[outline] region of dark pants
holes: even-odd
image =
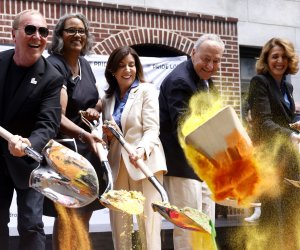
[[[10,220],[10,216],[9,211],[13,195],[15,189],[17,194],[18,218],[18,230],[20,238],[19,245],[19,249],[26,250],[45,250],[45,243],[46,239],[43,228],[44,226],[42,219],[43,207],[43,195],[42,195],[33,189],[30,188],[26,189],[17,189],[9,175],[6,175],[3,171],[0,175],[0,249],[7,250],[9,249],[9,235],[8,224]]]

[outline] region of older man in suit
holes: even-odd
[[[29,187],[29,178],[31,171],[37,167],[37,162],[25,155],[21,143],[26,143],[40,152],[49,140],[55,136],[59,128],[61,112],[60,101],[60,92],[63,80],[59,73],[42,57],[47,41],[48,31],[46,21],[42,14],[34,10],[27,10],[18,14],[13,21],[12,35],[15,45],[14,49],[5,51],[0,54],[0,125],[15,135],[7,142],[0,138],[0,235],[1,249],[9,249],[8,241],[9,237],[8,225],[9,221],[9,209],[15,189],[17,195],[18,215],[18,231],[20,236],[19,249],[41,250],[45,248],[45,237],[42,218],[43,196]]]
[[[220,63],[224,50],[224,44],[218,36],[213,34],[206,34],[201,36],[195,44],[192,53],[191,58],[177,66],[164,80],[161,85],[159,97],[160,115],[160,138],[162,142],[167,162],[168,173],[164,178],[164,184],[168,192],[171,204],[181,207],[188,206],[197,209],[203,210],[202,204],[207,197],[202,197],[202,189],[207,187],[203,187],[201,182],[187,162],[183,151],[179,143],[177,135],[178,121],[181,115],[187,107],[189,100],[194,93],[198,91],[213,91],[214,87],[212,82],[211,77],[219,68]],[[174,228],[173,236],[174,246],[174,250],[204,249],[191,244],[190,232],[186,230],[178,228]],[[206,209],[208,213],[215,207]],[[214,212],[208,215],[214,217]]]

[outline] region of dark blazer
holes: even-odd
[[[274,78],[268,73],[265,74],[257,75],[252,78],[250,83],[248,101],[253,121],[252,122],[252,138],[253,142],[258,143],[271,138],[275,135],[282,135],[288,137],[293,131],[288,125],[292,123],[295,116],[295,105],[293,97],[293,88],[292,84],[286,81],[286,92],[289,97],[290,103],[290,108],[285,102],[280,89]]]
[[[191,59],[186,61],[181,63],[165,78],[161,85],[159,97],[160,119],[160,137],[164,150],[166,158],[168,172],[167,175],[172,176],[189,178],[199,180],[197,176],[186,160],[184,153],[178,141],[177,131],[178,121],[182,113],[187,109],[189,100],[194,93],[198,91],[204,91],[207,85],[199,78],[194,69]],[[209,80],[210,91],[216,91],[211,80]]]
[[[2,103],[4,87],[6,80],[6,72],[14,54],[14,50],[8,50],[0,53],[0,115],[0,125],[2,126],[13,134],[17,134],[29,139],[34,149],[41,151],[48,141],[54,137],[57,133],[59,128],[61,116],[60,93],[63,82],[63,78],[53,66],[42,57],[31,67],[18,88],[16,93],[5,110]],[[27,188],[29,183],[29,177],[32,170],[38,166],[37,162],[27,156],[21,157],[15,157],[10,154],[8,150],[7,142],[1,138],[0,141],[0,175],[6,167],[11,177],[18,188]]]

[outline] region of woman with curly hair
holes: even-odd
[[[61,99],[62,113],[60,131],[57,139],[62,139],[66,141],[71,141],[68,146],[75,150],[91,162],[97,173],[99,181],[99,195],[103,192],[106,185],[101,168],[101,164],[96,153],[96,143],[102,141],[101,138],[90,133],[89,129],[81,120],[79,113],[80,110],[85,111],[86,118],[91,121],[99,119],[101,110],[101,100],[96,85],[96,80],[89,63],[83,56],[91,52],[93,41],[93,37],[89,30],[89,24],[85,16],[79,13],[70,13],[61,17],[55,27],[52,38],[52,42],[48,51],[50,55],[47,59],[64,77],[64,83],[61,92]],[[62,245],[76,243],[77,236],[69,237],[71,243],[66,243],[68,238],[61,235],[63,230],[64,222],[62,214],[63,209],[56,207],[59,214],[54,224],[53,241],[54,250],[58,248],[63,249]],[[88,234],[89,222],[92,215],[93,211],[103,208],[98,199],[84,207],[76,209],[67,209],[68,215],[78,215],[81,221],[85,226],[85,230]],[[47,199],[44,208],[44,215],[56,216],[56,212]],[[69,220],[69,230],[76,234],[76,230],[72,226],[75,220]],[[88,249],[86,245],[83,249]],[[67,248],[71,249],[70,244]]]
[[[274,170],[277,172],[282,185],[276,186],[273,191],[276,195],[272,197],[261,196],[262,206],[261,217],[259,223],[259,238],[264,241],[257,241],[261,248],[260,249],[270,248],[275,249],[300,249],[300,243],[297,236],[297,230],[298,224],[293,222],[300,220],[299,206],[300,208],[300,190],[283,183],[284,178],[299,180],[299,158],[298,145],[300,141],[300,136],[297,129],[297,122],[292,129],[290,125],[295,121],[295,103],[293,97],[293,87],[289,80],[288,74],[296,74],[298,71],[299,58],[292,43],[286,39],[278,38],[271,38],[263,47],[259,58],[256,64],[256,70],[257,74],[251,79],[248,100],[251,113],[251,136],[254,144],[261,149],[260,152],[265,152],[264,162],[271,156],[272,161],[270,164],[274,165]],[[267,233],[269,235],[263,239],[262,235]]]

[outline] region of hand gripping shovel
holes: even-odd
[[[33,188],[55,202],[67,207],[76,208],[84,206],[92,202],[97,198],[99,185],[96,173],[91,164],[83,157],[79,154],[51,139],[44,148],[41,154],[36,151],[24,143],[23,146],[25,154],[41,164],[31,172],[29,183],[29,186]],[[13,135],[2,127],[0,125],[0,136],[8,141]]]
[[[104,171],[105,177],[107,182],[107,186],[103,194],[98,197],[101,203],[106,207],[113,210],[117,211],[121,211],[130,214],[139,214],[143,212],[143,197],[137,193],[130,193],[124,190],[113,190],[113,184],[112,173],[110,165],[107,158],[107,153],[102,144],[100,143],[96,143],[97,150],[98,156],[101,162],[101,167]],[[85,118],[85,111],[79,111],[81,116],[81,120],[91,129],[91,133],[97,135],[97,128],[100,122],[93,124]]]
[[[111,168],[107,159],[107,154],[102,144],[100,143],[96,143],[97,150],[98,156],[101,162],[101,167],[104,171],[106,180],[107,182],[107,186],[104,192],[105,193],[113,189],[113,184],[112,173]],[[79,111],[80,116],[81,114],[81,119],[90,129],[92,134],[97,135],[97,128],[99,124],[100,123],[93,124],[84,117],[85,113],[85,111]]]
[[[189,208],[179,209],[174,206],[170,206],[167,192],[148,167],[141,158],[136,161],[139,168],[153,185],[160,194],[162,199],[162,203],[153,203],[152,206],[153,210],[158,212],[167,220],[177,226],[185,229],[197,231],[212,234],[213,238],[215,234],[214,228],[208,216],[197,210]],[[106,125],[116,138],[129,154],[135,154],[135,150],[131,146],[130,144],[126,142],[122,134],[117,131],[109,122],[108,120],[103,123]]]

